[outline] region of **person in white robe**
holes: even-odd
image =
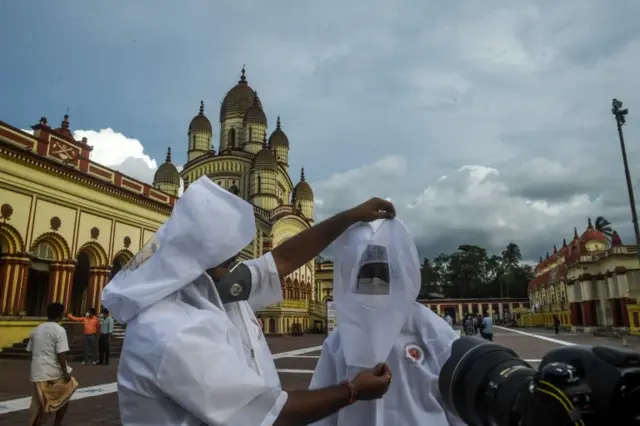
[[[438,388],[438,380],[441,367],[450,356],[451,346],[459,336],[441,317],[416,301],[420,288],[420,262],[414,241],[406,226],[400,220],[393,219],[357,224],[349,228],[332,246],[335,260],[333,289],[337,326],[325,341],[309,389],[318,389],[345,378],[352,377],[358,369],[372,366],[380,362],[386,362],[394,373],[394,379],[386,395],[381,400],[358,402],[312,425],[319,426],[383,425],[388,426],[465,425],[462,421],[445,407]]]
[[[191,184],[177,202],[169,219],[134,258],[104,288],[101,301],[117,321],[128,324],[118,370],[118,393],[121,421],[124,426],[152,425],[279,426],[307,424],[322,418],[358,400],[379,398],[385,393],[391,380],[391,373],[385,364],[363,371],[350,381],[339,380],[318,391],[283,392],[268,344],[252,311],[282,301],[281,279],[313,259],[353,223],[394,216],[393,204],[380,199],[374,199],[322,222],[285,241],[258,259],[246,261],[244,270],[250,271],[250,282],[234,283],[229,292],[219,293],[217,287],[230,275],[241,269],[239,265],[230,270],[233,258],[253,241],[256,231],[253,206],[221,188],[205,176]],[[247,299],[225,303],[228,298],[243,293],[237,289],[251,288]]]

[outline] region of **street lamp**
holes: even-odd
[[[623,103],[617,99],[613,99],[612,104],[612,113],[616,120],[621,149],[627,186],[634,228],[638,255],[640,258],[640,232],[637,215],[633,189],[628,163],[622,127],[626,122],[626,116],[628,113],[628,108],[622,109]]]

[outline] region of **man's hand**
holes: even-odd
[[[65,371],[63,374],[63,377],[66,382],[70,382],[71,380],[71,376],[69,372]]]
[[[386,219],[395,217],[395,209],[392,203],[389,201],[375,197],[353,208],[349,212],[350,216],[354,219],[355,222],[370,222],[379,219]]]
[[[391,372],[388,365],[385,363],[381,363],[372,369],[362,371],[356,375],[352,382],[358,392],[357,397],[358,400],[368,400],[379,399],[386,393],[391,382]]]

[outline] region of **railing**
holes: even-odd
[[[254,213],[261,217],[262,217],[267,220],[270,220],[270,212],[262,208],[258,207],[254,205],[253,207],[254,209]]]
[[[278,304],[280,307],[286,309],[302,309],[307,310],[308,308],[308,301],[306,300],[284,300]]]
[[[320,302],[310,301],[310,306],[309,304],[310,310],[310,314],[323,318],[326,316],[326,305]]]

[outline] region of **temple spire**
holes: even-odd
[[[169,146],[167,150],[166,158],[165,161],[166,163],[170,163],[171,161],[171,147]]]
[[[588,229],[592,229],[593,227],[592,222],[590,216],[588,219]]]
[[[265,129],[263,136],[263,149],[268,149],[267,137],[267,133]]]
[[[201,100],[199,112],[200,115],[204,115],[204,104],[203,100]]]
[[[238,83],[245,84],[247,84],[246,73],[245,65],[243,63],[243,66],[241,72],[241,77]]]
[[[67,114],[65,114],[61,123],[61,127],[64,129],[68,129],[69,127],[69,123],[68,118],[69,120],[69,115]]]
[[[280,117],[278,114],[277,119],[276,129],[279,130],[281,129],[281,124]]]
[[[303,166],[301,169],[301,172],[300,181],[303,182],[305,181],[305,177],[304,168]]]

